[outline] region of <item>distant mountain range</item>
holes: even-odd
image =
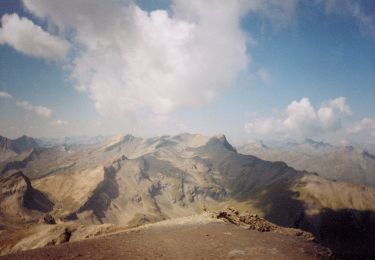
[[[39,146],[36,141],[33,138],[25,136],[12,140],[2,136],[0,136],[0,149],[1,153],[8,152],[13,152],[17,154],[34,149],[34,148],[38,148]]]
[[[35,139],[39,146],[46,147],[51,147],[61,145],[73,146],[82,145],[94,145],[103,142],[109,138],[111,138],[107,136],[103,136],[99,135],[100,136],[68,136],[61,138],[39,138]]]
[[[321,176],[331,179],[353,183],[363,184],[375,186],[375,156],[368,151],[363,149],[351,146],[335,146],[328,143],[315,141],[311,139],[307,139],[303,142],[297,142],[289,140],[275,144],[271,143],[266,144],[261,141],[253,141],[237,147],[240,153],[253,155],[265,160],[274,161],[284,161],[289,165],[299,170],[304,170],[317,173]]]
[[[210,137],[194,134],[182,134],[174,136],[164,136],[145,139],[129,135],[112,137],[96,144],[72,146],[60,145],[50,147],[34,147],[27,155],[17,154],[2,161],[0,171],[0,221],[5,232],[0,233],[0,242],[2,236],[20,236],[20,241],[31,241],[28,234],[16,230],[38,230],[43,229],[39,222],[47,212],[61,223],[78,223],[82,225],[102,224],[109,223],[121,226],[132,226],[199,213],[206,209],[214,211],[229,206],[245,211],[256,213],[270,221],[282,226],[298,228],[312,232],[321,244],[331,247],[333,251],[355,256],[374,252],[375,230],[375,189],[368,186],[330,180],[313,173],[297,170],[282,162],[265,161],[254,156],[241,154],[229,143],[224,135]],[[335,155],[352,156],[351,148],[338,148],[308,140],[302,144],[288,144],[289,149],[296,147],[296,153],[302,149],[317,153],[338,151]],[[262,151],[270,149],[268,145],[260,143],[258,149]],[[371,161],[371,155],[358,153]],[[43,231],[44,236],[48,238],[48,231]],[[367,251],[359,250],[365,247]]]
[[[12,140],[2,136],[0,136],[0,162],[9,159],[13,157],[16,157],[24,153],[30,152],[34,149],[38,148],[39,146],[36,141],[32,138],[25,136],[15,139]]]

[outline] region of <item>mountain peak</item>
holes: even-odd
[[[132,140],[136,139],[136,137],[131,134],[127,134],[122,137],[122,141],[127,142],[131,141]]]
[[[31,150],[39,147],[39,146],[36,141],[32,138],[25,135],[13,140],[10,139],[2,136],[0,136],[0,149],[3,150],[9,150],[17,153],[21,153],[25,151]]]
[[[182,133],[172,137],[172,139],[176,140],[176,141],[180,142],[189,147],[199,147],[204,145],[208,142],[210,138],[206,136],[200,134],[186,133]]]
[[[12,146],[13,150],[19,153],[29,150],[34,149],[39,147],[39,146],[36,141],[32,138],[25,135],[22,136],[16,139],[12,140]]]
[[[227,149],[234,152],[237,152],[235,148],[228,142],[226,136],[223,134],[218,134],[211,138],[211,142],[212,140],[216,140],[218,141]]]
[[[218,138],[220,140],[226,140],[226,136],[222,133],[215,135],[214,137]]]

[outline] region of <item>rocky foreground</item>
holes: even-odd
[[[216,213],[209,213],[163,221],[113,233],[81,241],[65,243],[55,246],[51,246],[27,251],[19,252],[1,257],[1,259],[70,259],[74,258],[87,259],[234,259],[328,259],[332,256],[329,250],[313,242],[314,238],[310,233],[296,229],[282,228],[265,220],[254,214],[241,214],[232,208]]]

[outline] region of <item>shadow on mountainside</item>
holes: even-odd
[[[23,201],[23,205],[27,208],[31,210],[37,210],[46,213],[52,211],[53,207],[54,207],[54,203],[49,200],[43,193],[38,190],[33,188],[30,185],[30,189],[24,194]]]
[[[112,200],[119,196],[119,192],[118,185],[115,179],[116,173],[116,169],[112,166],[110,167],[104,167],[105,172],[104,179],[97,187],[93,192],[91,197],[78,211],[78,213],[85,211],[89,211],[91,210],[101,223],[103,223],[102,219],[104,219],[106,211],[110,205]]]
[[[313,233],[319,243],[330,248],[333,252],[334,256],[340,259],[374,259],[375,255],[375,211],[365,211],[350,209],[333,210],[328,208],[321,209],[319,213],[312,215],[305,214],[305,206],[303,201],[298,200],[299,192],[293,191],[291,186],[292,180],[283,182],[272,185],[262,192],[256,198],[256,206],[264,212],[264,218],[276,224],[282,226],[298,228]]]
[[[365,259],[374,259],[375,255],[375,211],[363,211],[351,209],[334,210],[325,208],[319,214],[309,217],[309,221],[319,220],[319,224],[317,232],[317,236],[320,243],[332,249],[336,257],[343,259],[356,259],[360,258]]]
[[[251,201],[253,206],[263,212],[265,219],[276,224],[281,226],[298,228],[313,233],[319,243],[332,249],[333,253],[340,258],[375,258],[375,211],[364,211],[347,208],[336,210],[329,208],[319,208],[320,204],[318,200],[316,205],[312,202],[308,205],[301,199],[300,192],[296,189],[297,185],[305,183],[302,177],[316,174],[305,172],[297,171],[283,162],[268,162],[253,156],[249,156],[238,154],[232,154],[230,160],[224,161],[220,164],[219,169],[223,174],[227,188],[231,191],[231,197],[238,202],[242,202]],[[315,211],[314,215],[307,214],[307,206],[310,212]],[[325,199],[330,203],[329,193]],[[339,197],[340,193],[333,195]]]
[[[41,152],[41,149],[33,149],[28,155],[20,160],[8,161],[2,162],[0,166],[1,172],[0,170],[0,174],[4,174],[9,171],[14,170],[19,170],[25,168],[29,162],[33,160],[39,156]]]

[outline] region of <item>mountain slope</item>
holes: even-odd
[[[240,154],[231,146],[223,135],[208,137],[197,135],[183,134],[175,136],[167,136],[145,139],[129,136],[118,137],[107,142],[84,148],[75,148],[71,150],[60,147],[42,149],[39,154],[21,168],[25,176],[32,176],[31,185],[42,193],[55,205],[50,213],[56,218],[64,222],[70,221],[88,225],[92,224],[109,223],[125,226],[132,226],[199,213],[204,209],[215,210],[228,206],[256,213],[275,223],[283,226],[300,228],[313,232],[320,242],[339,250],[343,243],[350,254],[365,244],[371,244],[375,237],[374,217],[375,207],[375,189],[365,186],[331,181],[311,173],[296,170],[281,162],[273,162],[265,161],[253,156]],[[344,231],[349,225],[351,229],[353,241],[348,240],[347,233],[333,232],[337,228]],[[365,243],[357,237],[365,238]]]
[[[39,219],[43,213],[51,211],[54,205],[43,193],[33,187],[29,179],[21,172],[15,172],[17,173],[7,174],[0,177],[0,220],[13,223],[20,223]]]
[[[349,146],[341,146],[336,147],[326,143],[314,141],[308,138],[305,142],[299,143],[292,143],[290,142],[279,145],[269,145],[265,146],[258,142],[250,142],[237,148],[242,153],[257,156],[265,160],[276,161],[284,161],[289,165],[299,170],[304,170],[317,173],[322,176],[330,179],[360,184],[375,186],[375,156],[367,151],[357,148]]]
[[[12,164],[13,163],[18,164],[29,156],[29,154],[39,148],[39,147],[35,140],[32,138],[25,136],[12,140],[5,137],[0,136],[0,174],[4,172],[4,168],[6,168],[8,163]]]

